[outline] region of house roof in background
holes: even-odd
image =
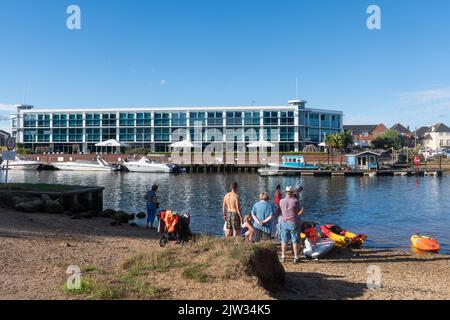
[[[6,136],[10,137],[8,136],[11,136],[11,134],[5,131],[1,130],[0,131],[0,135]]]
[[[402,134],[410,134],[411,132],[410,130],[401,124],[399,123],[396,124],[389,129],[392,130],[393,130],[398,132]]]
[[[369,133],[369,134],[373,132],[379,125],[344,125],[344,130],[352,132],[353,135],[357,135],[361,134],[365,132]]]
[[[439,123],[434,126],[434,132],[450,132],[450,128],[443,123]]]

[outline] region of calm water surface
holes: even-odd
[[[163,207],[175,210],[190,210],[192,214],[192,229],[197,232],[221,234],[223,226],[221,211],[222,199],[232,181],[238,181],[244,212],[248,213],[262,191],[273,193],[277,184],[297,186],[303,185],[305,189],[303,197],[306,210],[305,220],[337,224],[350,230],[369,235],[368,246],[387,247],[409,247],[409,237],[414,233],[420,233],[436,237],[441,243],[446,253],[450,248],[450,177],[354,177],[342,178],[296,177],[260,177],[255,174],[185,174],[179,175],[149,174],[120,172],[116,173],[102,172],[79,173],[59,171],[10,171],[10,182],[50,183],[105,186],[104,199],[105,208],[119,209],[129,212],[145,211],[144,193],[154,182],[159,185],[158,197]]]

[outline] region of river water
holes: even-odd
[[[367,247],[409,247],[409,239],[414,232],[432,236],[439,240],[446,254],[450,251],[450,176],[438,177],[267,177],[260,177],[256,174],[241,173],[237,174],[183,174],[177,175],[112,172],[16,171],[10,171],[10,182],[49,183],[104,186],[104,207],[129,212],[145,211],[144,193],[154,183],[159,185],[158,197],[162,207],[177,210],[190,210],[192,215],[191,228],[197,232],[204,232],[218,235],[222,233],[223,223],[221,212],[222,199],[233,180],[238,182],[244,213],[248,213],[261,192],[267,191],[272,195],[277,184],[284,186],[304,186],[303,200],[306,211],[304,220],[337,224],[349,230],[367,234],[369,238]]]

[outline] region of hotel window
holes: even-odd
[[[88,129],[86,129],[86,141],[91,142],[100,142],[100,129],[96,129],[90,128]]]
[[[151,127],[151,113],[137,113],[136,116],[136,126],[141,126],[139,127],[146,126]]]
[[[50,129],[38,129],[38,131],[37,138],[38,142],[50,142]]]
[[[54,114],[53,117],[53,126],[54,128],[63,127],[67,127],[67,115],[65,114]]]
[[[245,141],[248,142],[255,142],[260,140],[260,128],[258,127],[254,127],[256,128],[247,128],[244,135],[245,137]]]
[[[189,131],[191,140],[191,142],[202,142],[204,137],[205,137],[206,132],[206,128],[198,127],[191,128],[193,127],[191,127]]]
[[[170,135],[169,128],[155,128],[154,135],[154,141],[160,142],[167,141],[167,142],[170,141]]]
[[[222,128],[210,128],[208,127],[205,133],[205,141],[210,142],[219,142],[223,141],[223,133]]]
[[[308,119],[308,124],[312,126],[319,126],[319,114],[315,113],[310,113]]]
[[[100,114],[86,114],[86,127],[99,127],[100,125]]]
[[[24,117],[24,127],[36,127],[36,119],[37,119],[36,115],[32,114],[25,114]]]
[[[222,112],[208,112],[207,116],[208,114],[207,120],[208,126],[223,126],[223,116]]]
[[[249,126],[259,126],[260,124],[260,112],[245,112],[244,115],[244,125]]]
[[[136,141],[151,141],[151,129],[149,128],[137,128],[136,131]]]
[[[293,142],[294,140],[294,128],[292,127],[284,127],[280,128],[280,141],[285,142]]]
[[[135,139],[134,128],[121,128],[120,131],[119,139],[120,141],[124,141],[133,142]]]
[[[206,124],[206,120],[205,113],[203,112],[190,112],[190,126],[194,126],[199,125],[203,126]]]
[[[278,141],[278,136],[279,132],[280,132],[278,127],[267,127],[263,129],[263,139],[266,141]]]
[[[83,140],[83,129],[69,129],[69,142],[82,142]]]
[[[328,115],[321,115],[321,126],[323,127],[327,127],[327,128],[331,127],[331,120],[330,122],[331,117]]]
[[[102,126],[105,127],[115,127],[117,124],[117,117],[115,113],[106,113],[102,115]]]
[[[281,112],[280,121],[282,126],[283,125],[294,125],[294,112]]]
[[[117,132],[116,128],[105,128],[107,129],[102,129],[102,141],[105,141],[113,139],[117,139]]]
[[[319,133],[319,129],[315,128],[309,128],[308,133],[308,141],[315,142],[319,142],[320,140]]]
[[[82,127],[83,125],[83,115],[81,114],[70,114],[69,117],[69,127]]]
[[[175,127],[179,126],[183,127],[187,126],[187,120],[186,113],[172,113],[172,126]]]
[[[242,112],[227,112],[226,115],[226,125],[229,126],[242,126]]]
[[[46,114],[42,115],[38,115],[38,127],[50,128],[50,116],[49,114]]]
[[[24,142],[36,142],[36,138],[37,134],[36,130],[24,130]]]
[[[226,139],[227,143],[236,142],[241,142],[246,139],[244,138],[245,134],[243,129],[236,129],[230,128],[226,130]]]
[[[134,113],[120,113],[119,118],[119,125],[124,127],[128,126],[130,127],[134,127],[135,125],[135,118]]]
[[[336,128],[340,128],[340,117],[336,115],[332,115],[331,118],[331,127]]]
[[[66,142],[67,140],[67,129],[54,129],[53,132],[53,142]]]
[[[265,112],[263,113],[264,117],[263,116],[264,120],[263,121],[264,125],[278,125],[278,112],[276,111],[271,111],[269,112]]]
[[[154,118],[154,126],[169,126],[170,124],[170,114],[168,113],[155,113]]]

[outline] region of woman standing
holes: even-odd
[[[154,221],[156,216],[156,212],[158,207],[158,202],[156,194],[158,187],[155,183],[151,189],[151,190],[147,192],[146,196],[147,204],[147,221],[146,228],[155,229],[153,226]]]
[[[269,201],[269,196],[267,192],[263,192],[260,196],[260,201],[255,204],[251,212],[254,221],[253,226],[255,230],[255,241],[259,241],[262,239],[271,239],[271,221],[274,215],[274,207]]]

